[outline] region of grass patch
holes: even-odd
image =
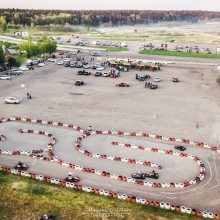
[[[107,47],[100,47],[106,49],[106,51],[111,52],[119,52],[128,51],[128,48],[121,48]]]
[[[46,183],[31,179],[10,174],[6,175],[0,171],[0,180],[4,179],[4,185],[0,183],[0,212],[1,220],[20,219],[37,219],[45,213],[57,215],[57,219],[73,220],[82,219],[90,220],[97,219],[129,219],[163,220],[174,219],[185,220],[192,219],[190,220],[202,219],[200,217],[183,214],[148,206],[136,204],[96,195],[83,192],[67,188],[63,188],[52,184]],[[18,183],[23,187],[12,188],[13,183]],[[113,216],[109,213],[115,214]]]
[[[194,53],[182,52],[170,51],[154,50],[143,50],[138,53],[148,55],[153,55],[170,56],[185,57],[202,58],[211,58],[218,59],[220,58],[220,54],[208,54]]]
[[[26,56],[24,55],[16,55],[12,57],[15,59],[15,62],[13,66],[18,67],[25,63],[27,60]]]

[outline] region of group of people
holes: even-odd
[[[27,93],[27,99],[32,99],[32,97],[30,93]]]

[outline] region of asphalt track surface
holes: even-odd
[[[192,64],[193,68],[190,74],[190,81],[185,74],[185,60],[181,59],[182,64],[175,64],[157,73],[162,78],[164,82],[157,91],[142,94],[140,86],[135,84],[134,72],[120,76],[119,82],[123,80],[133,83],[131,88],[137,99],[128,99],[132,92],[125,90],[116,91],[112,88],[115,83],[107,79],[86,78],[89,87],[72,89],[73,79],[72,70],[50,64],[43,68],[37,68],[32,72],[14,78],[9,82],[1,82],[0,93],[2,100],[9,95],[13,95],[24,98],[19,106],[10,106],[0,103],[0,114],[5,117],[19,116],[75,123],[86,130],[91,123],[96,130],[102,130],[106,129],[121,130],[125,127],[130,131],[141,131],[148,130],[155,133],[170,136],[200,140],[209,143],[217,143],[219,139],[219,117],[217,100],[218,100],[217,89],[214,85],[216,79],[217,61],[204,61],[200,68],[195,58],[190,60],[195,64],[188,63],[187,69]],[[83,172],[62,166],[56,163],[43,161],[25,156],[0,155],[0,164],[13,168],[19,160],[28,164],[30,168],[29,171],[57,178],[63,179],[71,172],[81,178],[80,184],[115,192],[136,196],[150,200],[169,202],[176,205],[182,205],[200,210],[207,210],[213,212],[220,212],[220,157],[218,153],[192,146],[187,146],[186,153],[197,156],[204,162],[206,170],[205,179],[196,185],[181,189],[163,188],[154,188],[116,180],[109,178]],[[21,134],[17,132],[19,128],[47,131],[54,135],[58,139],[52,150],[59,158],[68,162],[90,167],[119,175],[130,176],[132,172],[143,171],[150,171],[155,168],[140,165],[89,157],[77,151],[74,145],[77,138],[81,133],[68,129],[54,127],[13,122],[0,123],[0,133],[7,137],[7,141],[0,141],[0,150],[29,150],[43,148],[48,144],[48,137],[31,134]],[[154,162],[162,166],[161,170],[154,169],[160,174],[159,182],[180,182],[198,175],[198,166],[189,159],[126,148],[121,146],[114,146],[110,143],[114,141],[164,149],[173,149],[174,142],[156,141],[150,138],[128,137],[113,135],[95,135],[83,139],[81,147],[93,153],[97,153]],[[178,86],[178,91],[173,84],[169,84],[170,79],[177,70],[183,82]],[[25,99],[26,89],[21,88],[22,83],[28,86],[35,96],[31,102]],[[141,103],[140,107],[145,109],[145,103],[141,102],[144,99],[148,100],[147,113],[131,107],[127,102],[136,104]],[[150,117],[157,109],[157,115],[165,115],[158,124],[152,123]],[[74,102],[70,103],[65,98],[71,91],[74,95]],[[197,121],[193,121],[198,115],[201,125],[199,131],[195,126]],[[179,102],[173,94],[178,92],[184,101]],[[114,109],[115,113],[112,112],[112,103],[116,103]],[[201,87],[199,78],[205,79]],[[113,98],[104,102],[107,96]],[[183,103],[181,110],[177,108]],[[210,63],[213,63],[212,67],[208,68]],[[200,100],[200,95],[206,97]],[[117,104],[123,101],[123,106]],[[171,85],[166,88],[166,84]],[[144,121],[143,116],[147,116]],[[213,94],[216,94],[216,99]]]
[[[123,182],[94,174],[90,174],[59,165],[53,162],[43,161],[21,155],[17,156],[7,155],[0,155],[0,164],[12,168],[20,161],[29,165],[29,171],[47,176],[63,179],[71,172],[81,178],[80,184],[115,192],[122,193],[156,201],[164,201],[179,205],[183,205],[201,210],[206,210],[214,212],[219,212],[219,175],[220,171],[219,169],[220,159],[218,153],[188,145],[186,153],[194,155],[198,157],[204,162],[206,169],[206,178],[198,184],[181,189],[161,188],[153,188],[132,183]],[[118,161],[114,161],[88,157],[76,150],[74,144],[81,133],[67,128],[62,128],[16,122],[6,122],[0,124],[0,131],[7,137],[7,141],[0,141],[0,150],[25,150],[30,151],[45,148],[48,143],[48,138],[34,134],[22,134],[18,133],[19,128],[30,129],[49,132],[55,136],[57,141],[53,148],[54,155],[67,162],[100,170],[104,170],[112,174],[121,175],[129,177],[133,172],[144,171],[150,171],[153,167],[145,167],[141,165],[125,163]],[[181,182],[189,178],[192,178],[198,174],[198,168],[195,163],[186,158],[182,158],[171,155],[164,155],[152,152],[147,152],[134,149],[130,149],[120,146],[113,146],[111,141],[115,141],[163,149],[173,150],[175,144],[167,141],[155,141],[154,139],[143,137],[127,137],[116,135],[93,135],[83,139],[81,147],[93,153],[97,153],[122,157],[126,155],[126,158],[131,158],[150,161],[162,165],[162,169],[157,171],[161,175],[157,182]],[[151,179],[146,180],[151,182]]]

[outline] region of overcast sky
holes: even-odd
[[[31,0],[0,0],[0,8],[22,8],[27,9],[25,8],[44,9],[78,9],[76,10],[83,9],[151,9],[162,10],[160,9],[169,10],[207,10],[220,11],[220,0]]]

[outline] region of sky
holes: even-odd
[[[201,10],[216,11],[220,11],[220,0],[6,0],[0,0],[0,8],[20,8],[27,9],[25,8],[34,9],[67,9],[78,10],[85,9],[83,10],[106,9],[133,9],[168,10]]]

